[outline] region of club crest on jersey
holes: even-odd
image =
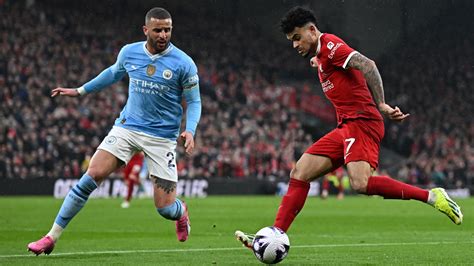
[[[164,70],[162,74],[163,78],[164,78],[168,80],[172,78],[172,74],[173,75],[171,70],[167,69],[165,70]]]
[[[110,145],[114,145],[117,141],[117,138],[114,136],[107,136],[107,138],[105,140],[106,143]]]
[[[146,72],[148,76],[152,76],[154,75],[156,71],[156,67],[153,65],[149,64],[147,67],[147,71]]]
[[[327,43],[327,48],[330,50],[334,47],[334,43],[330,41],[330,42]]]

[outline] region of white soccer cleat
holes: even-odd
[[[241,231],[237,230],[235,233],[235,238],[236,236],[237,240],[241,242],[244,247],[248,247],[246,248],[252,249],[252,243],[254,239],[255,236],[251,234],[247,234]]]

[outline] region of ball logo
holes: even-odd
[[[108,136],[105,140],[106,143],[110,145],[114,145],[117,141],[117,138],[114,136]]]
[[[150,64],[150,65],[147,66],[147,70],[146,72],[148,76],[153,76],[156,71],[156,67],[155,66]]]
[[[165,70],[164,70],[162,75],[163,77],[164,78],[168,80],[172,78],[172,74],[173,75],[171,70],[167,69]]]
[[[328,42],[327,44],[327,48],[330,50],[334,47],[334,43],[332,42]]]

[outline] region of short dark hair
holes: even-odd
[[[151,20],[152,18],[159,19],[171,19],[171,15],[166,9],[158,7],[156,7],[151,9],[146,13],[145,20],[145,24]]]
[[[295,27],[301,27],[305,25],[310,22],[314,23],[316,26],[316,18],[312,10],[300,6],[296,6],[289,10],[282,18],[280,22],[280,28],[283,33],[287,34],[293,31]]]

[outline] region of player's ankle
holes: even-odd
[[[60,237],[64,229],[60,226],[58,224],[54,223],[51,229],[46,235],[52,238],[54,242],[58,242],[57,241]]]
[[[431,190],[429,190],[428,198],[426,203],[432,206],[434,206],[434,205],[436,201],[436,194]]]

